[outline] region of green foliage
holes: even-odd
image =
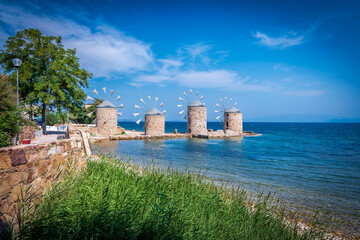
[[[0,131],[0,148],[7,147],[11,145],[11,137],[8,133]]]
[[[69,119],[68,114],[65,112],[48,112],[46,115],[46,124],[49,125],[60,124],[67,123]]]
[[[45,196],[35,212],[27,214],[23,219],[29,219],[21,226],[20,239],[315,239],[315,233],[308,232],[301,235],[297,233],[296,228],[283,223],[283,217],[271,213],[267,204],[267,198],[261,196],[253,201],[247,198],[246,192],[217,186],[207,180],[203,177],[176,170],[164,170],[148,167],[140,170],[126,163],[110,159],[110,161],[88,162],[87,168],[77,175],[72,175],[63,182],[53,187]]]
[[[65,109],[72,110],[82,106],[86,96],[82,88],[88,87],[88,80],[92,75],[80,67],[79,60],[76,56],[76,49],[65,49],[61,42],[61,37],[48,36],[44,35],[37,29],[26,29],[16,33],[15,37],[9,37],[4,46],[5,50],[1,50],[0,55],[0,63],[2,68],[8,73],[12,72],[11,78],[14,82],[16,78],[13,71],[14,67],[12,61],[15,58],[21,58],[22,64],[19,68],[19,86],[21,98],[28,104],[42,104],[44,109],[43,112],[43,119],[46,106],[56,107],[59,112]]]
[[[5,147],[10,145],[11,137],[15,135],[17,131],[17,125],[16,102],[16,91],[13,86],[10,85],[9,78],[0,74],[0,147]]]
[[[81,124],[91,124],[95,122],[96,116],[96,108],[101,102],[102,104],[102,100],[98,98],[95,98],[95,102],[91,104],[88,104],[84,112],[84,108],[79,108],[73,111],[70,117],[71,120],[76,123]],[[90,114],[90,116],[87,115]]]
[[[86,112],[83,111],[85,110],[78,110],[80,111],[73,112],[71,116],[70,117],[71,121],[77,124],[90,124],[94,123],[95,117],[93,116],[89,117]]]

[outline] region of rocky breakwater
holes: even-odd
[[[238,133],[231,130],[225,130],[227,131],[222,130],[212,131],[210,128],[207,135],[191,135],[191,137],[200,138],[206,138],[210,139],[215,138],[221,138],[238,137],[242,137],[257,136],[261,136],[261,134],[257,134],[253,132],[247,131],[241,132],[243,133]]]
[[[154,135],[145,135],[145,133],[143,132],[129,131],[125,131],[125,133],[123,134],[117,135],[113,135],[108,138],[111,140],[133,140],[152,139],[163,139],[180,138],[184,138],[188,137],[188,134],[180,133],[173,134],[169,133],[160,134]]]

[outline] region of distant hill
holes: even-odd
[[[360,118],[347,118],[336,116],[316,114],[299,114],[279,115],[267,116],[255,118],[248,118],[245,113],[244,116],[244,122],[322,122],[345,123],[360,123]],[[119,117],[118,122],[132,122],[136,123],[134,119],[124,119],[120,118]],[[168,118],[166,118],[167,123],[168,122],[186,122],[186,120],[180,120]],[[209,114],[208,116],[208,122],[218,122],[218,121],[209,117]]]

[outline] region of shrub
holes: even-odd
[[[52,125],[56,124],[60,124],[61,122],[60,116],[56,113],[52,112],[48,112],[46,115],[46,125],[52,126]]]
[[[10,81],[8,77],[4,76],[0,73],[0,129],[1,147],[5,147],[9,145],[9,139],[15,135],[18,129],[17,124],[17,120],[18,118],[16,112],[16,98],[14,86],[10,85]]]
[[[11,137],[8,133],[4,132],[0,132],[0,148],[7,147],[11,145]]]
[[[48,112],[46,115],[46,124],[49,125],[62,124],[68,122],[69,118],[67,112]]]

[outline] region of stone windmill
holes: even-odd
[[[146,136],[147,135],[159,135],[164,134],[165,128],[165,116],[166,110],[160,111],[159,108],[163,107],[165,103],[161,102],[159,105],[158,98],[156,96],[152,102],[151,96],[147,96],[148,101],[146,103],[141,97],[140,100],[139,100],[141,104],[137,105],[135,103],[135,108],[139,110],[139,112],[135,113],[133,113],[134,117],[141,117],[135,122],[139,125],[141,121],[144,117],[145,122],[144,127]]]
[[[243,132],[243,126],[242,115],[241,111],[236,108],[237,104],[236,101],[234,104],[232,98],[225,97],[224,100],[221,97],[216,105],[219,109],[214,111],[216,114],[220,113],[222,114],[216,117],[217,120],[221,120],[222,123],[223,121],[224,132],[226,133],[227,130],[230,130],[240,134]]]
[[[108,136],[113,135],[117,133],[117,116],[122,116],[121,112],[118,113],[117,108],[122,108],[125,106],[122,104],[116,106],[112,103],[111,102],[112,98],[115,102],[121,99],[122,98],[118,95],[114,100],[113,93],[114,95],[114,90],[110,90],[110,94],[107,98],[106,93],[106,87],[103,87],[102,89],[104,93],[104,97],[102,99],[102,103],[96,106],[96,121],[97,133],[99,134]],[[92,92],[95,94],[99,97],[101,97],[95,88]],[[94,100],[95,102],[95,99],[89,96],[87,96],[87,100]],[[88,114],[89,117],[94,113],[92,112]]]
[[[204,103],[200,102],[204,96],[198,97],[199,93],[198,91],[194,92],[193,90],[189,90],[189,93],[183,92],[183,97],[179,97],[180,104],[176,106],[182,110],[178,113],[181,115],[185,114],[184,119],[187,119],[187,133],[195,135],[208,135],[207,128],[207,109]]]

